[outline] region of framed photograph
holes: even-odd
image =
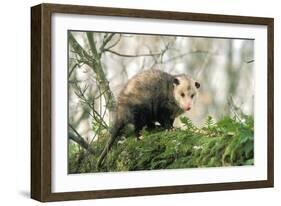
[[[220,15],[176,12],[49,4],[41,4],[31,8],[31,197],[42,202],[68,200],[179,193],[258,188],[273,187],[274,172],[273,157],[274,151],[273,136],[274,132],[273,33],[273,18]]]

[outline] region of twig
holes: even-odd
[[[228,100],[228,104],[231,110],[234,115],[238,120],[241,124],[242,122],[242,121],[239,115],[236,110],[237,108],[235,104],[234,103],[232,96],[230,96]]]
[[[164,61],[163,63],[167,63],[183,57],[191,54],[205,54],[210,52],[206,51],[197,50],[195,51],[191,51],[181,54],[174,56]]]
[[[136,57],[140,57],[155,56],[159,56],[163,53],[161,52],[157,53],[141,54],[124,54],[114,51],[110,49],[104,49],[104,51],[112,53],[119,56],[129,58]]]
[[[68,124],[68,126],[72,129],[75,134],[75,136],[73,133],[69,132],[68,135],[69,139],[70,139],[78,144],[92,154],[96,153],[95,152],[90,145],[90,144],[87,143],[84,139],[75,129],[71,124]]]
[[[100,131],[102,125],[100,121],[99,124],[98,128],[95,132],[95,134],[93,138],[91,139],[90,144],[92,143],[96,136]],[[106,109],[105,109],[101,117],[102,121],[104,118],[106,113]],[[100,97],[100,113],[102,110],[102,106],[101,108],[102,102]],[[108,101],[105,106],[106,108],[108,103]]]
[[[78,96],[76,97],[80,98],[80,101],[85,104],[92,110],[94,115],[91,115],[91,113],[89,113],[96,121],[100,122],[102,126],[106,129],[108,129],[108,125],[107,124],[103,119],[101,115],[95,110],[93,106],[90,102],[86,97],[85,94],[86,90],[84,90],[88,88],[87,87],[86,85],[83,92],[82,89],[76,84],[74,84],[74,88],[76,89],[76,92],[73,92]]]
[[[100,48],[101,54],[103,52],[105,47],[110,40],[112,39],[115,34],[114,33],[110,33],[112,34],[108,35],[108,37],[106,36],[104,37],[102,45],[101,44]]]
[[[248,64],[254,62],[254,60],[247,60],[249,61],[246,61],[244,62]]]
[[[115,106],[115,99],[113,94],[111,90],[110,91],[109,83],[104,72],[104,70],[103,68],[100,60],[101,56],[102,55],[98,54],[95,43],[93,34],[91,32],[87,32],[87,36],[93,55],[93,59],[94,57],[95,61],[91,67],[95,73],[100,87],[107,92],[104,94],[104,98],[109,102],[109,110],[113,110],[113,109]],[[107,42],[112,38],[114,34],[110,34],[105,41],[106,42]]]
[[[116,42],[111,45],[105,49],[110,49],[114,47],[120,42],[122,36],[123,35],[119,34],[119,37]],[[104,51],[104,49],[105,48],[102,48],[103,50],[100,51]]]
[[[70,70],[69,73],[68,78],[70,78],[74,70],[77,66],[78,64],[76,62]]]

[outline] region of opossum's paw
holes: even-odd
[[[165,130],[167,132],[171,132],[176,130],[177,129],[173,127]]]
[[[141,135],[137,137],[137,140],[141,140],[145,137]]]

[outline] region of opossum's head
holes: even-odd
[[[195,81],[188,76],[183,74],[184,75],[180,75],[174,76],[173,84],[174,88],[173,93],[175,100],[177,104],[181,109],[185,111],[189,111],[193,106],[196,98],[198,94],[198,90],[200,87],[200,83],[196,81]]]

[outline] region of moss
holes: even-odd
[[[216,123],[209,116],[203,128],[198,128],[192,125],[191,121],[186,118],[181,120],[186,126],[185,130],[178,129],[171,131],[160,130],[150,131],[142,130],[143,139],[138,141],[135,137],[130,137],[123,139],[113,146],[106,158],[105,163],[99,171],[96,171],[95,165],[99,155],[91,155],[84,152],[84,157],[79,163],[77,158],[82,152],[71,146],[69,156],[69,169],[70,173],[94,172],[119,171],[130,171],[143,170],[166,169],[186,168],[209,167],[235,166],[246,165],[254,165],[254,148],[253,117],[249,116],[245,116],[243,121],[227,117]],[[100,154],[107,138],[106,136],[100,138],[99,142],[93,143],[94,149]]]

